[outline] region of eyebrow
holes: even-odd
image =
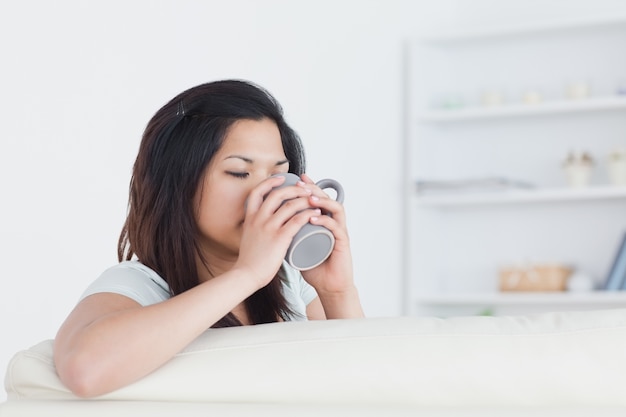
[[[223,159],[240,159],[247,163],[251,163],[250,164],[254,163],[254,160],[250,158],[244,156],[238,155],[231,155]],[[285,160],[280,160],[276,162],[275,166],[277,166],[285,164],[289,162],[287,159],[283,159]]]

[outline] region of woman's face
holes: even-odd
[[[206,255],[227,259],[233,257],[237,259],[245,214],[244,207],[245,201],[252,189],[273,174],[288,172],[289,165],[282,146],[280,133],[275,123],[269,119],[255,120],[244,119],[234,123],[228,130],[221,148],[214,156],[207,169],[196,198],[196,219],[201,235],[201,245]]]

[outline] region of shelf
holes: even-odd
[[[455,122],[504,118],[509,117],[518,117],[567,113],[600,111],[613,110],[626,110],[626,96],[613,96],[611,97],[601,97],[573,100],[567,100],[548,102],[533,104],[513,104],[490,107],[469,107],[456,109],[438,110],[429,110],[418,115],[418,121],[423,122],[438,123]]]
[[[579,201],[592,201],[616,199],[626,199],[626,186],[594,186],[586,188],[564,188],[521,190],[510,190],[478,193],[466,192],[454,194],[424,195],[418,195],[416,199],[417,205],[421,207],[456,207],[476,205],[488,205],[530,203]]]
[[[443,306],[476,305],[480,306],[487,305],[590,305],[613,304],[622,304],[626,305],[626,291],[617,291],[613,292],[601,291],[573,293],[566,292],[544,293],[502,293],[468,294],[432,295],[420,297],[416,299],[417,303]]]
[[[602,160],[602,168],[607,168],[606,155],[623,145],[626,116],[626,95],[621,91],[626,67],[622,52],[626,41],[626,15],[616,16],[583,16],[580,20],[538,21],[495,27],[503,22],[495,20],[467,30],[455,24],[454,31],[411,40],[406,44],[403,168],[404,185],[403,206],[403,299],[405,312],[423,315],[473,314],[491,309],[493,314],[528,313],[556,309],[626,307],[626,292],[552,293],[498,293],[493,274],[481,277],[481,273],[505,260],[532,259],[575,265],[576,271],[594,278],[605,274],[626,223],[626,185],[612,185],[602,172],[594,171],[590,187],[569,188],[560,164],[568,152],[583,151]],[[588,83],[593,94],[585,98],[567,99],[577,81]],[[501,92],[507,100],[500,105],[481,105],[489,91]],[[543,102],[523,103],[523,92],[540,91]],[[456,292],[438,294],[437,289]]]

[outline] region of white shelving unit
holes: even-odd
[[[599,288],[605,278],[626,227],[626,187],[610,185],[606,168],[608,152],[626,145],[626,23],[626,15],[572,22],[556,22],[487,30],[471,30],[406,42],[406,119],[404,156],[405,192],[405,227],[404,246],[405,310],[406,314],[431,315],[528,313],[549,310],[626,307],[626,291],[611,293],[596,291],[585,293],[500,293],[497,289],[498,267],[525,262],[566,264],[592,277]],[[417,192],[416,181],[462,180],[487,177],[506,178],[533,184],[532,188],[476,192]],[[569,188],[561,164],[570,151],[587,151],[594,157],[594,171],[589,188]],[[566,86],[582,82],[592,90],[588,98],[566,98]],[[499,105],[481,105],[481,95],[495,91],[505,100]],[[530,90],[541,95],[540,103],[526,104],[521,97]],[[454,96],[454,106],[439,105]]]

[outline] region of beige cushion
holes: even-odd
[[[626,406],[626,309],[588,312],[556,313],[514,317],[416,318],[392,318],[279,323],[245,327],[209,330],[168,363],[140,381],[102,397],[109,400],[201,402],[247,404],[310,404],[411,407],[524,406]],[[7,369],[6,386],[10,403],[15,400],[77,400],[57,379],[52,360],[52,341],[47,341],[15,355]]]

